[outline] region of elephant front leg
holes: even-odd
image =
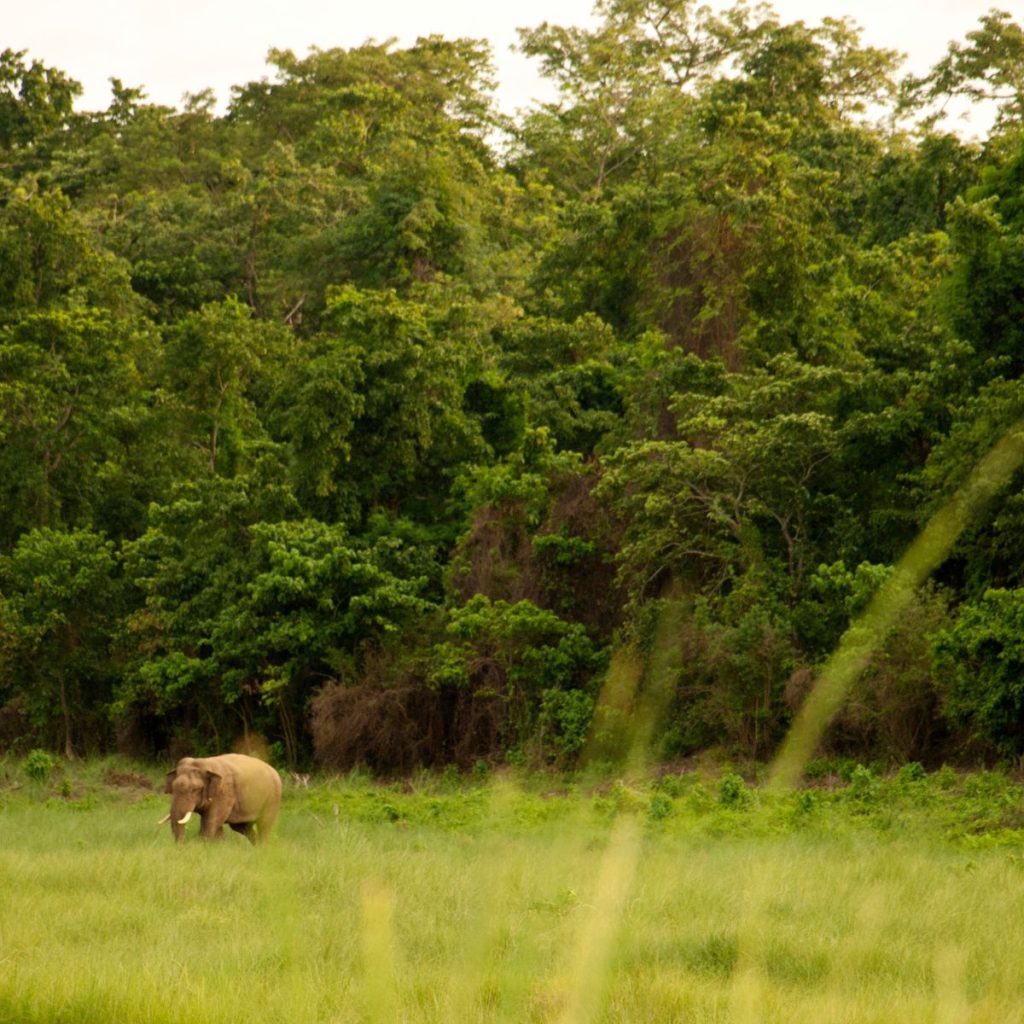
[[[200,838],[210,840],[218,840],[223,839],[223,820],[212,814],[206,814],[201,816]]]

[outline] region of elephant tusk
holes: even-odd
[[[169,813],[163,817],[158,823],[158,825],[162,825],[170,820],[171,815]]]
[[[184,825],[188,823],[192,815],[192,811],[190,811],[185,814],[185,816],[177,822],[180,825]]]

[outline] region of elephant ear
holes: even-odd
[[[177,773],[176,769],[166,773],[166,781],[164,791],[164,793],[173,793],[173,783]]]
[[[207,769],[204,773],[205,782],[204,795],[204,801],[212,800],[220,790],[222,780],[222,776],[218,773]]]

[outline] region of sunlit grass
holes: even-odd
[[[931,780],[905,784],[887,780],[864,799],[826,790],[809,801],[756,791],[741,806],[722,807],[712,779],[658,788],[562,786],[550,795],[519,789],[509,783],[382,789],[357,780],[289,793],[276,842],[259,850],[234,835],[213,846],[192,841],[177,849],[156,824],[165,800],[70,802],[16,794],[0,801],[0,1020],[32,1022],[451,1022],[728,1022],[1018,1021],[1024,996],[1018,941],[1024,916],[1024,844],[1017,830],[994,828],[975,840],[976,823],[1008,815],[1021,790],[1001,777],[981,777],[950,790]]]

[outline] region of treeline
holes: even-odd
[[[995,10],[920,79],[901,75],[898,54],[866,46],[847,20],[785,24],[764,8],[711,12],[687,0],[602,0],[593,30],[544,25],[521,33],[521,46],[558,86],[558,99],[509,118],[495,109],[487,44],[429,37],[413,45],[269,53],[272,77],[236,87],[224,114],[205,92],[170,110],[115,79],[106,111],[76,112],[77,82],[21,52],[0,54],[0,746],[163,756],[225,748],[244,732],[264,736],[277,760],[390,771],[500,759],[571,764],[585,742],[612,647],[650,644],[659,601],[669,590],[686,598],[681,667],[657,740],[664,758],[717,746],[750,758],[769,756],[824,660],[914,537],[1024,408],[1024,29]],[[871,658],[828,738],[831,750],[898,761],[1017,756],[1024,752],[1024,477],[1017,476],[974,521]],[[983,142],[964,141],[940,117],[952,98],[989,102],[997,119]]]

